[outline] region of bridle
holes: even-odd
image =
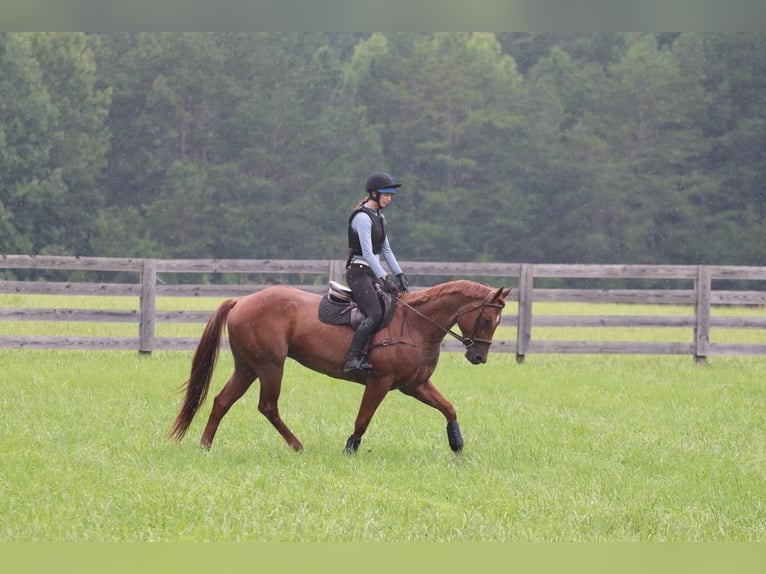
[[[499,303],[494,303],[487,300],[458,314],[455,319],[479,309],[480,311],[474,322],[471,333],[468,337],[464,337],[451,329],[440,325],[435,321],[407,303],[396,295],[394,295],[398,302],[421,317],[437,327],[444,333],[453,337],[462,343],[466,349],[474,346],[477,342],[491,345],[492,341],[487,339],[477,338],[476,335],[479,327],[479,323],[483,316],[484,309],[487,307],[503,309],[504,305]]]

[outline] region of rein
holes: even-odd
[[[462,343],[466,348],[470,348],[477,342],[481,343],[492,344],[491,340],[477,338],[475,335],[478,328],[478,323],[482,316],[484,307],[503,308],[501,304],[485,301],[458,314],[456,318],[479,309],[481,310],[474,323],[470,337],[465,337],[455,332],[450,328],[446,328],[407,303],[397,295],[395,295],[398,302],[435,326],[443,332],[453,337]]]

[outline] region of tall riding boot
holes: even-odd
[[[366,318],[359,326],[356,331],[352,340],[350,348],[347,354],[345,363],[343,369],[343,373],[353,373],[367,375],[373,374],[372,365],[366,357],[366,348],[369,340],[376,326]]]

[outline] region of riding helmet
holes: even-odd
[[[394,179],[390,174],[383,172],[376,172],[371,174],[367,180],[365,188],[367,193],[379,190],[393,190],[388,193],[395,193],[394,189],[401,187],[402,184],[396,183]]]

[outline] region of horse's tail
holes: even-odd
[[[170,438],[180,441],[186,433],[196,413],[206,398],[215,366],[217,362],[220,345],[220,339],[229,313],[239,299],[233,298],[225,300],[211,316],[206,325],[192,360],[191,373],[189,379],[178,388],[181,390],[186,389],[185,398],[169,434]]]

